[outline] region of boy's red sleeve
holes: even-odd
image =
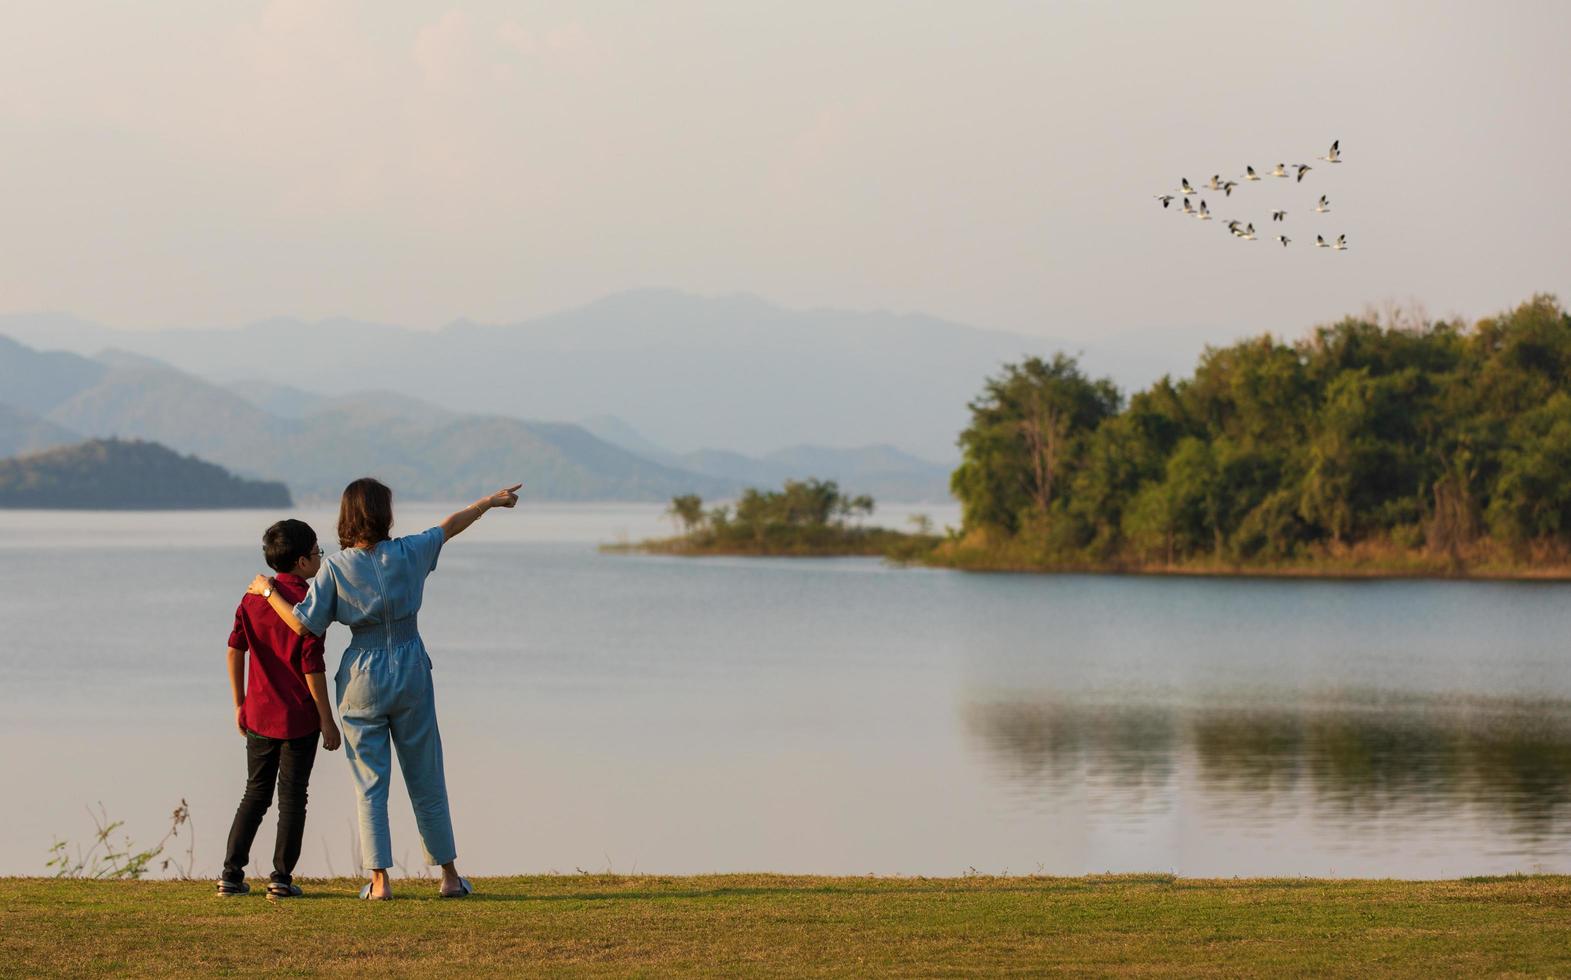
[[[303,674],[320,673],[325,673],[324,639],[308,632],[302,638],[302,650],[301,669]]]
[[[235,650],[246,651],[249,646],[244,626],[244,609],[243,604],[236,610],[233,628],[228,641],[228,647]]]

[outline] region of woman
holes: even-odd
[[[521,484],[504,489],[457,512],[424,533],[393,539],[388,536],[393,522],[391,490],[376,480],[364,477],[349,484],[342,495],[338,523],[339,552],[326,557],[302,601],[293,607],[277,593],[267,576],[258,576],[247,591],[267,597],[271,607],[295,633],[322,636],[332,621],[349,625],[353,635],[335,677],[345,755],[350,763],[357,790],[363,860],[373,877],[361,892],[361,899],[391,899],[387,869],[392,863],[386,801],[391,777],[390,741],[397,756],[411,799],[428,864],[442,866],[441,897],[463,897],[473,892],[469,881],[458,874],[430,671],[431,663],[415,624],[426,576],[435,568],[441,547],[493,507],[514,508]]]

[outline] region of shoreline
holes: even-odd
[[[941,561],[915,562],[922,567],[978,574],[1059,575],[1085,575],[1154,578],[1193,578],[1275,580],[1376,581],[1531,582],[1551,584],[1571,582],[1571,568],[1563,567],[1509,571],[1452,571],[1436,569],[1387,569],[1352,566],[1222,567],[1156,566],[1084,566],[1076,565],[1036,566],[1019,563],[966,564]]]
[[[1224,565],[1179,565],[1124,563],[1091,564],[1069,563],[1046,565],[1004,560],[952,560],[939,554],[940,549],[907,557],[892,555],[889,549],[872,546],[858,550],[832,548],[783,550],[693,545],[680,538],[628,542],[600,543],[596,550],[605,554],[643,554],[693,558],[724,557],[765,558],[881,558],[894,566],[990,575],[1021,575],[1052,576],[1069,575],[1159,578],[1192,578],[1254,580],[1394,581],[1523,582],[1554,584],[1571,582],[1571,565],[1553,565],[1506,570],[1485,566],[1477,570],[1418,564],[1406,568],[1331,562],[1274,566]]]
[[[607,543],[597,545],[597,551],[608,554],[645,554],[695,558],[716,557],[795,558],[885,558],[885,553],[879,549],[855,551],[838,549],[820,550],[782,550],[694,547],[685,547],[681,545],[668,545],[658,541],[654,542]]]

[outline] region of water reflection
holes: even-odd
[[[1353,825],[1375,820],[1426,820],[1473,812],[1524,844],[1566,835],[1571,793],[1571,700],[1434,696],[1345,690],[1305,696],[1265,695],[1243,700],[1215,697],[1196,702],[1131,704],[1047,694],[973,700],[962,708],[966,730],[985,747],[991,762],[1020,793],[1046,799],[1082,789],[1095,810],[1148,812],[1174,806],[1179,794],[1199,792],[1204,806],[1242,823],[1282,820],[1307,808],[1315,821]]]

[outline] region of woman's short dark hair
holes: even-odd
[[[267,565],[279,573],[291,572],[299,560],[308,556],[315,550],[318,539],[315,531],[305,522],[294,519],[286,519],[273,524],[264,532],[263,541],[264,557]]]
[[[362,544],[373,544],[389,539],[389,532],[393,523],[392,494],[389,488],[376,479],[367,477],[352,481],[342,493],[337,530],[340,547],[347,548]]]

